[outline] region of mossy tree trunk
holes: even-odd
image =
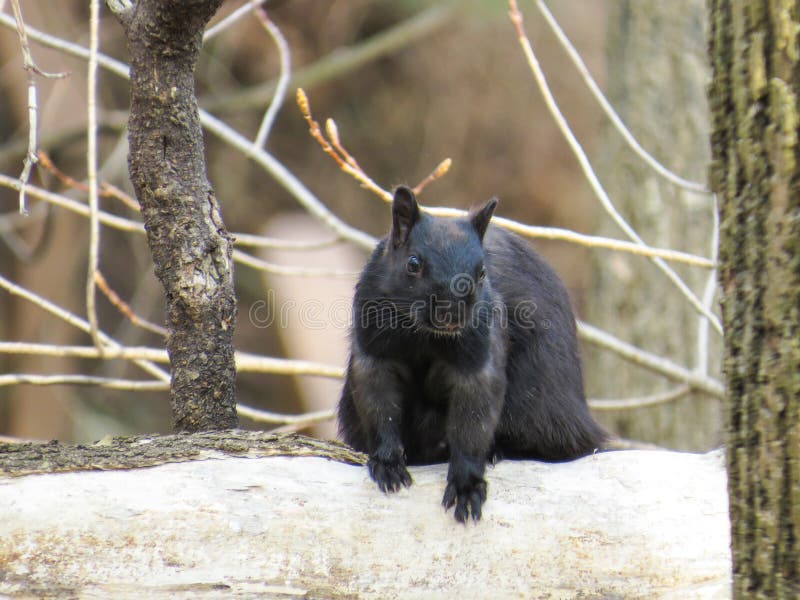
[[[762,0],[708,0],[711,20],[710,45],[713,77],[709,92],[712,114],[712,152],[711,183],[719,198],[721,223],[720,278],[725,339],[724,370],[727,382],[727,450],[734,572],[735,598],[797,598],[800,594],[800,159],[798,101],[800,94],[800,15],[797,3]]]
[[[189,431],[231,428],[237,425],[233,339],[236,311],[233,281],[232,240],[224,226],[215,194],[206,177],[203,140],[194,88],[194,68],[200,52],[204,28],[223,0],[187,0],[180,2],[161,2],[157,0],[109,0],[125,31],[131,56],[131,111],[129,125],[129,171],[141,209],[157,277],[165,288],[169,334],[167,344],[172,369],[171,396],[174,430]]]
[[[706,91],[709,75],[707,61],[705,0],[621,0],[609,3],[607,89],[609,99],[639,142],[671,171],[696,182],[705,182],[709,153],[707,143],[709,122]],[[589,321],[643,348],[692,368],[700,365],[697,336],[700,316],[681,294],[649,260],[629,255],[598,253],[594,266],[594,292],[588,305]],[[709,256],[714,206],[711,195],[686,191],[660,177],[626,145],[617,131],[609,127],[598,162],[605,187],[625,218],[647,243]],[[665,405],[597,414],[604,424],[622,436],[685,450],[706,450],[722,444],[722,413],[718,401],[697,393]],[[667,390],[673,384],[607,353],[586,347],[588,393],[594,397],[621,397],[644,396]],[[671,265],[698,296],[702,296],[709,271]],[[712,330],[708,364],[711,375],[718,375],[721,337]],[[603,212],[598,232],[619,238],[619,228]]]

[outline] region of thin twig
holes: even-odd
[[[301,429],[305,428],[318,423],[328,421],[334,419],[337,415],[335,409],[329,409],[295,415],[277,413],[254,408],[246,405],[238,404],[237,409],[240,416],[245,417],[258,422],[282,425],[287,425]]]
[[[102,351],[102,345],[98,334],[99,328],[96,307],[96,290],[95,275],[98,270],[99,258],[100,228],[98,212],[97,151],[97,56],[99,48],[99,0],[90,0],[90,40],[87,82],[87,166],[89,221],[89,245],[86,287],[85,292],[87,316],[90,327],[90,335],[96,347]]]
[[[633,398],[613,399],[587,399],[587,403],[591,409],[599,411],[616,410],[626,410],[638,408],[649,407],[672,402],[686,396],[692,391],[689,385],[681,385],[667,391],[647,396]]]
[[[212,26],[206,29],[203,36],[203,43],[204,45],[211,39],[229,28],[254,9],[265,3],[268,0],[250,0],[241,6]]]
[[[35,64],[31,54],[25,25],[18,0],[11,0],[12,9],[23,57],[23,68],[27,71],[28,87],[28,115],[29,123],[28,146],[23,165],[23,170],[19,178],[20,183],[19,192],[19,212],[24,215],[28,214],[26,203],[26,189],[33,165],[38,161],[36,156],[38,127],[38,103],[35,76],[38,75],[47,78],[65,78],[69,73],[46,73]]]
[[[632,241],[642,246],[647,245],[617,210],[595,173],[582,147],[573,133],[554,98],[527,36],[524,31],[522,15],[518,8],[516,0],[509,0],[509,17],[515,28],[520,45],[547,107],[563,136],[569,145],[594,193],[609,216]],[[654,263],[678,289],[698,313],[704,315],[721,336],[722,327],[718,317],[708,310],[675,271],[660,258],[652,257]]]
[[[339,237],[365,249],[372,250],[377,242],[377,239],[364,232],[345,223],[334,214],[292,173],[279,161],[269,153],[262,149],[254,149],[252,143],[215,117],[201,110],[201,120],[206,128],[224,141],[238,150],[268,172],[279,184],[291,194],[308,213],[330,229]]]
[[[703,374],[708,374],[709,366],[709,324],[707,319],[700,317],[698,320],[697,341],[697,371]],[[718,257],[719,233],[719,215],[716,196],[714,196],[712,211],[713,214],[712,235],[710,251],[715,264]],[[710,310],[712,308],[717,288],[717,270],[715,269],[708,274],[702,300],[705,306]]]
[[[444,176],[449,170],[452,164],[451,158],[447,158],[440,163],[431,173],[416,185],[413,189],[414,194],[420,194],[427,185]]]
[[[287,41],[278,27],[271,21],[263,8],[257,7],[254,11],[261,24],[273,40],[278,50],[280,63],[280,74],[274,95],[263,117],[259,130],[253,143],[258,148],[264,147],[272,127],[285,98],[291,74],[291,54]]]
[[[352,277],[358,273],[331,269],[320,269],[278,265],[258,259],[240,250],[234,250],[234,258],[237,262],[256,269],[283,275],[294,275],[312,277]],[[89,209],[87,205],[62,195],[44,190],[35,186],[29,186],[29,195],[61,207],[83,216],[89,216]],[[99,221],[105,225],[121,230],[144,235],[145,231],[143,225],[139,222],[113,215],[103,211],[98,211]],[[0,186],[6,186],[16,190],[20,181],[0,174]],[[320,246],[314,243],[305,244],[299,243],[292,248],[299,249],[306,249]]]
[[[719,399],[724,399],[724,386],[719,380],[686,368],[664,357],[647,352],[619,339],[607,332],[581,321],[577,322],[579,338],[586,342],[613,352],[619,356],[632,363],[662,375],[679,383],[684,383],[694,389],[702,391],[709,395]]]
[[[95,346],[77,346],[22,342],[10,342],[0,341],[0,354],[22,354],[43,356],[83,358],[105,360],[126,360],[131,361],[142,360],[165,364],[170,361],[165,349],[136,346],[116,346],[105,348],[103,354]],[[299,375],[338,379],[344,377],[344,371],[341,367],[318,362],[262,356],[240,351],[235,353],[237,372],[265,373],[298,376]]]
[[[63,357],[92,358],[106,360],[122,359],[127,360],[141,359],[164,363],[169,362],[166,350],[146,347],[127,347],[109,348],[102,354],[93,346],[69,346],[16,342],[0,342],[0,353],[41,355]],[[241,352],[236,352],[237,371],[244,372],[271,373],[289,375],[308,375],[339,379],[343,377],[343,368],[310,362],[259,356]],[[684,396],[694,388],[708,391],[709,386],[715,392],[711,394],[721,398],[717,391],[720,384],[714,380],[701,378],[671,390],[645,397],[615,400],[605,399],[592,399],[588,401],[591,407],[598,410],[613,410],[653,405],[669,402]],[[591,334],[586,340],[614,351],[622,350],[621,355],[629,360],[631,355],[638,355],[636,363],[673,376],[680,372],[680,367],[670,365],[670,361],[658,360],[652,364],[652,356],[610,336],[604,340],[594,338],[597,330],[585,324],[580,324],[586,334],[587,329]],[[301,423],[305,426],[328,419],[329,410],[301,415],[278,415],[245,407],[242,415],[261,421],[288,425]]]
[[[85,217],[89,217],[89,206],[63,195],[48,191],[33,185],[28,185],[28,195],[66,209]],[[101,210],[98,214],[101,223],[119,230],[143,234],[145,233],[143,223],[111,214]],[[20,185],[19,181],[0,173],[0,186],[18,190]]]
[[[363,171],[354,157],[346,149],[343,145],[339,136],[338,127],[333,119],[330,118],[326,120],[326,131],[328,139],[338,155],[349,165],[357,171],[363,173]],[[298,104],[305,119],[311,124],[310,106],[306,94],[302,88],[298,88]],[[319,132],[319,128],[315,121],[312,126]],[[322,138],[324,143],[324,136]]]
[[[95,282],[97,286],[113,306],[135,326],[139,327],[161,336],[166,337],[168,330],[162,326],[156,324],[136,315],[128,304],[122,300],[116,292],[111,289],[100,270],[96,270],[94,274]]]
[[[298,88],[296,92],[296,102],[309,127],[309,133],[327,155],[331,157],[341,170],[348,174],[358,181],[362,187],[386,200],[391,200],[392,195],[377,184],[360,168],[353,157],[344,150],[340,153],[337,149],[323,134],[317,121],[311,116],[310,105],[307,96],[302,88]],[[333,132],[333,137],[336,141],[337,146],[341,147],[338,137],[338,133],[333,122],[329,120],[328,130]]]
[[[575,66],[588,88],[611,122],[632,150],[655,172],[669,182],[681,188],[694,192],[704,194],[712,194],[705,185],[681,177],[669,170],[644,149],[626,126],[607,99],[589,72],[579,53],[572,44],[552,14],[543,0],[536,0],[536,6]]]
[[[330,118],[326,120],[326,127],[327,139],[322,132],[318,123],[312,116],[308,98],[303,88],[298,88],[296,94],[296,102],[309,127],[309,133],[326,153],[335,161],[339,168],[359,182],[361,186],[386,201],[392,201],[392,194],[378,185],[360,166],[352,154],[347,151],[341,141],[335,121]],[[453,161],[448,158],[441,162],[432,173],[415,186],[415,193],[419,193],[425,186],[447,173]]]
[[[704,268],[714,268],[715,263],[709,259],[695,255],[669,249],[654,248],[641,244],[597,236],[591,236],[559,228],[532,226],[501,217],[494,217],[493,222],[510,230],[529,237],[566,241],[587,247],[601,248],[625,252],[646,257],[657,257],[676,262]],[[317,122],[313,117],[307,97],[302,89],[297,89],[297,103],[309,127],[309,132],[326,154],[330,156],[344,172],[350,175],[364,187],[385,201],[391,202],[392,194],[379,186],[365,173],[356,160],[346,149],[340,139],[338,129],[331,118],[326,121],[327,139],[323,134]],[[419,190],[430,182],[444,174],[449,168],[451,162],[447,158],[432,173],[416,186],[415,190]],[[433,215],[455,217],[464,216],[464,211],[453,208],[429,207],[425,211]]]
[[[254,149],[251,142],[215,117],[201,109],[200,114],[201,121],[208,130],[252,160],[271,175],[283,187],[293,196],[308,213],[333,231],[339,237],[365,249],[372,250],[377,242],[375,238],[345,223],[325,207],[308,188],[277,159],[262,149]],[[28,28],[29,37],[42,44],[83,59],[88,59],[88,48],[39,31],[33,28]],[[129,80],[129,66],[120,61],[99,53],[98,62],[100,66],[121,77]],[[9,27],[14,27],[14,20],[7,15],[0,14],[0,24]]]
[[[0,286],[12,294],[29,301],[76,328],[88,333],[90,327],[88,322],[37,294],[20,286],[0,275]],[[143,360],[135,360],[136,364],[145,371],[159,379],[166,381],[170,381],[170,375],[166,372],[150,362]],[[122,346],[112,338],[101,331],[97,331],[99,338],[106,345],[113,350]]]
[[[281,265],[265,261],[240,250],[234,250],[233,257],[239,263],[264,272],[279,275],[284,275],[317,278],[356,278],[361,273],[357,271],[347,271],[334,269],[292,266]]]
[[[0,354],[43,356],[66,358],[98,359],[106,361],[115,360],[147,360],[152,362],[165,364],[170,361],[165,349],[137,346],[119,346],[115,348],[105,348],[102,354],[96,347],[25,342],[12,342],[0,341]]]
[[[335,379],[341,379],[344,375],[344,368],[337,366],[311,361],[279,358],[262,356],[244,352],[236,351],[236,371],[246,372],[269,373],[287,375],[305,375]]]
[[[127,207],[132,210],[138,212],[141,210],[137,200],[114,185],[108,182],[102,182],[100,185],[101,196],[109,198],[114,198],[118,200]]]
[[[324,248],[342,241],[336,236],[321,240],[302,241],[273,238],[265,236],[236,232],[231,234],[234,236],[236,245],[240,246],[262,248],[274,248],[290,250],[307,250]],[[88,186],[82,182],[74,179],[57,168],[46,153],[39,150],[38,154],[40,166],[52,174],[66,186],[81,191],[88,192]],[[134,211],[141,212],[137,201],[114,185],[104,181],[100,185],[99,196],[106,198],[113,198],[118,200]],[[2,227],[2,222],[0,222],[0,233],[5,233],[7,228]],[[0,179],[0,185],[7,185],[11,182]],[[35,198],[40,188],[33,188]],[[102,219],[103,214],[114,216],[107,213],[100,213]]]
[[[26,384],[42,386],[61,385],[73,385],[96,386],[108,389],[135,391],[162,391],[169,390],[169,381],[149,380],[151,381],[111,378],[87,375],[49,375],[27,374],[6,374],[0,376],[0,387],[4,386]]]
[[[51,158],[44,151],[40,150],[37,152],[38,164],[53,175],[67,187],[89,193],[89,186],[73,178],[56,167]],[[140,208],[136,200],[109,182],[99,182],[98,195],[99,197],[116,199],[132,210],[139,212]]]
[[[256,235],[241,233],[233,233],[236,245],[245,247],[264,248],[275,248],[289,250],[310,250],[326,248],[336,244],[342,241],[337,237],[331,237],[326,239],[305,241],[274,238],[260,235]]]

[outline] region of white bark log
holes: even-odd
[[[563,464],[504,461],[488,471],[489,495],[482,522],[461,526],[439,506],[446,476],[444,465],[411,469],[414,486],[393,495],[383,495],[369,479],[365,469],[318,458],[230,458],[173,464],[137,470],[32,475],[0,479],[0,593],[15,597],[146,598],[503,598],[729,598],[730,592],[729,522],[725,472],[720,452],[696,455],[669,452],[610,452]]]

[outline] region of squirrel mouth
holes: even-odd
[[[458,323],[445,323],[447,324],[425,326],[427,330],[435,335],[440,336],[456,337],[462,333],[463,325]]]

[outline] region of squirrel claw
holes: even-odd
[[[409,487],[412,483],[412,479],[406,468],[401,462],[395,461],[383,461],[374,457],[370,457],[367,464],[370,476],[384,493],[391,493],[399,491],[403,487]]]
[[[470,517],[476,522],[480,520],[482,515],[482,505],[486,499],[487,495],[487,487],[485,481],[480,480],[459,490],[453,482],[447,484],[442,502],[446,511],[455,505],[454,516],[459,523],[465,524]]]

